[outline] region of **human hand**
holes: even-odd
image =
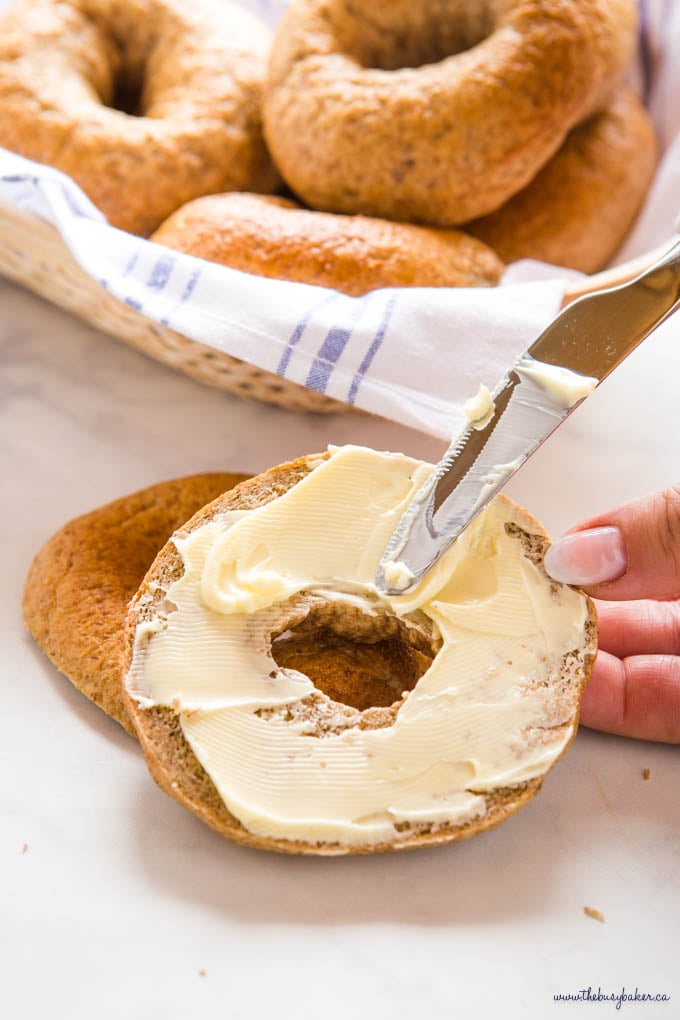
[[[613,733],[657,741],[680,743],[680,486],[641,498],[581,523],[549,549],[545,558],[546,569],[555,579],[582,587],[595,599],[599,624],[599,651],[582,704],[581,722],[588,727]]]

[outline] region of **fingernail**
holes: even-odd
[[[556,581],[585,587],[615,580],[625,573],[627,566],[627,558],[623,536],[618,527],[608,526],[578,532],[565,536],[550,547],[545,556],[545,569]]]

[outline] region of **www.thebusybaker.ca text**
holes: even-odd
[[[624,1002],[670,1002],[670,995],[663,993],[650,993],[642,992],[636,987],[634,991],[626,991],[624,986],[620,992],[603,992],[599,986],[595,992],[591,986],[572,993],[556,993],[553,997],[556,1002],[562,1001],[567,1002],[615,1002],[615,1007],[618,1011]]]

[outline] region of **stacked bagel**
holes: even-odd
[[[487,0],[474,4],[446,0],[293,0],[274,36],[241,8],[224,0],[205,0],[189,5],[177,0],[18,0],[0,18],[0,145],[69,173],[114,225],[186,252],[257,274],[316,283],[357,295],[379,286],[476,286],[496,283],[506,263],[528,256],[590,272],[604,264],[622,242],[643,200],[655,167],[655,142],[650,122],[637,96],[623,83],[637,37],[634,0]],[[285,184],[300,204],[279,195]]]

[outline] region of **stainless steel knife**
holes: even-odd
[[[491,395],[494,413],[470,426],[456,438],[400,520],[382,558],[375,579],[379,591],[398,595],[416,586],[431,567],[523,463],[585,398],[652,330],[677,309],[680,298],[680,241],[650,268],[630,282],[580,298],[564,309],[512,367]]]

